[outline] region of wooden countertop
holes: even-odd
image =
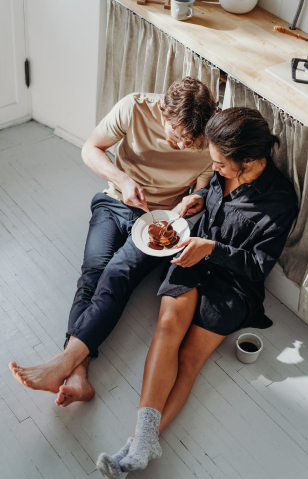
[[[247,14],[237,15],[226,12],[217,1],[196,1],[194,5],[195,15],[184,23],[171,18],[170,10],[163,9],[163,5],[154,4],[138,5],[136,0],[117,0],[180,42],[234,77],[302,122],[308,125],[308,98],[265,71],[268,67],[282,63],[294,57],[306,58],[308,50],[308,43],[273,31],[273,26],[278,25],[288,28],[290,25],[281,19],[258,7]],[[295,31],[308,38],[308,35],[299,30]]]

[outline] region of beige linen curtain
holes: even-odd
[[[211,90],[215,98],[219,101],[219,69],[213,66],[205,60],[145,20],[114,0],[108,0],[107,48],[106,53],[105,76],[99,106],[99,119],[103,118],[111,109],[117,101],[132,92],[146,92],[165,93],[172,82],[189,75],[197,78],[204,82]]]
[[[287,277],[297,283],[301,288],[298,308],[300,313],[308,318],[308,147],[308,126],[302,124],[267,100],[260,97],[244,85],[233,78],[229,76],[227,86],[230,96],[230,106],[246,106],[258,109],[262,115],[266,118],[273,133],[278,136],[281,142],[280,149],[276,148],[274,155],[274,162],[287,178],[293,183],[298,199],[300,211],[297,220],[284,249],[279,261]]]

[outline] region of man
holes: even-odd
[[[207,185],[212,177],[211,161],[208,151],[204,151],[206,141],[204,134],[206,123],[216,110],[216,102],[208,89],[201,81],[188,77],[172,84],[166,95],[133,93],[120,100],[95,129],[82,150],[82,159],[95,173],[109,181],[109,191],[94,196],[91,206],[92,214],[85,250],[82,272],[69,317],[67,337],[64,351],[47,363],[24,369],[12,361],[9,366],[15,378],[29,388],[49,391],[58,394],[56,405],[66,406],[72,402],[89,400],[96,394],[86,376],[90,357],[97,355],[97,348],[108,336],[119,320],[133,290],[146,275],[161,262],[161,258],[145,255],[134,245],[130,233],[134,222],[146,211],[158,209],[174,209],[193,184],[199,189]],[[105,151],[121,140],[116,155],[116,165],[111,162]]]

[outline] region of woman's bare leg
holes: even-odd
[[[198,293],[196,287],[194,289],[175,298],[168,296],[163,296],[160,309],[158,321],[154,335],[146,360],[145,364],[142,389],[139,408],[150,407],[159,411],[162,413],[169,395],[175,383],[178,373],[179,348],[190,326],[196,307],[198,299]]]
[[[160,456],[161,452],[158,440],[158,432],[162,432],[184,406],[196,377],[204,362],[222,341],[224,337],[215,334],[196,326],[190,326],[196,307],[198,299],[198,290],[194,289],[176,298],[164,296],[162,300],[158,322],[146,360],[143,384],[138,414],[137,435],[129,449],[122,454],[111,457],[105,454],[99,456],[98,466],[100,471],[104,473],[112,473],[113,477],[121,478],[126,476],[123,472],[144,468],[149,460]],[[148,409],[152,419],[147,421],[138,430],[139,412]],[[159,429],[158,416],[159,412],[163,412]]]
[[[10,362],[9,367],[12,372],[14,377],[23,385],[34,390],[42,390],[57,393],[64,380],[68,378],[76,367],[80,365],[89,354],[89,350],[85,344],[75,337],[71,337],[65,350],[46,363],[31,367],[25,368],[18,366],[16,362]]]
[[[179,353],[179,363],[178,374],[175,383],[164,408],[160,425],[159,431],[161,434],[182,409],[187,400],[195,380],[199,372],[203,365],[209,357],[216,349],[226,337],[212,332],[192,324],[181,346]]]
[[[113,470],[112,477],[122,477],[122,471],[127,472],[145,468],[150,460],[160,457],[162,453],[158,438],[161,415],[166,402],[176,380],[178,369],[179,348],[190,326],[196,307],[198,299],[198,293],[196,288],[175,298],[166,295],[162,299],[158,321],[152,342],[146,359],[141,396],[137,417],[135,436],[127,455],[114,464],[114,459],[104,456],[99,458],[99,467],[102,472]]]

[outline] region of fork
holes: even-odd
[[[168,223],[164,228],[164,230],[168,229],[168,227],[176,221],[180,219],[185,217],[186,213],[185,211],[185,213],[179,216],[179,217],[169,221]]]
[[[149,209],[149,213],[150,213],[152,218],[153,224],[157,224],[157,223],[154,218],[152,213]]]

